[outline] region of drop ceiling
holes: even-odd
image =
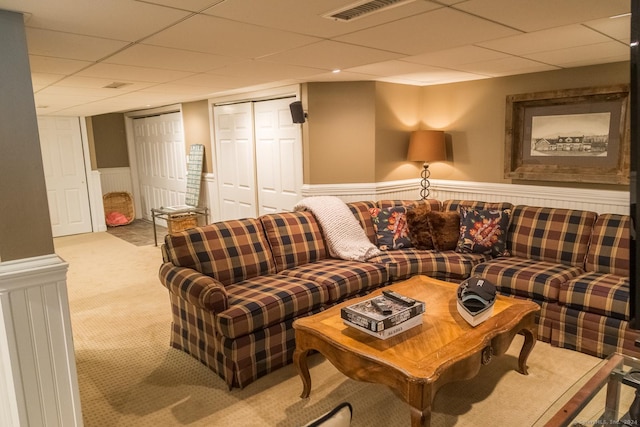
[[[364,2],[334,0],[0,0],[0,9],[24,13],[26,32],[36,106],[38,115],[88,116],[112,112],[121,112],[205,99],[302,82],[371,80],[422,86],[474,80],[629,60],[630,26],[630,0],[473,0],[409,1],[345,22],[325,17],[329,13]]]

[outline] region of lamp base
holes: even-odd
[[[420,195],[422,200],[426,200],[430,194],[430,183],[428,178],[430,177],[429,165],[425,162],[423,165],[423,169],[421,173],[421,188]]]

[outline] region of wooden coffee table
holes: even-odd
[[[458,285],[422,276],[417,276],[386,288],[425,302],[426,306],[422,325],[385,340],[380,339],[344,325],[340,315],[341,307],[382,293],[380,289],[365,297],[353,299],[312,316],[298,319],[293,324],[296,335],[296,348],[294,354],[294,363],[303,383],[302,398],[309,397],[311,389],[311,379],[307,362],[307,354],[312,350],[320,351],[340,372],[353,379],[387,385],[411,406],[411,426],[429,426],[430,422],[432,401],[439,388],[450,382],[472,378],[479,372],[481,366],[489,363],[494,355],[501,355],[508,349],[515,335],[520,332],[525,338],[519,357],[519,371],[527,375],[526,361],[536,342],[535,313],[540,310],[538,305],[530,301],[498,296],[492,317],[474,328],[469,325],[457,312],[456,290]]]

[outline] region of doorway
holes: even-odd
[[[218,189],[221,220],[254,217],[268,213],[292,210],[296,202],[300,200],[303,180],[302,171],[302,144],[300,127],[292,121],[289,105],[296,97],[284,97],[280,98],[213,106],[213,110],[218,177]]]
[[[181,205],[185,203],[186,184],[186,154],[181,111],[150,116],[133,118],[133,143],[134,147],[142,218],[151,221],[151,209],[163,207]]]
[[[38,126],[51,222],[53,237],[58,237],[76,234],[93,232],[84,154],[79,117],[65,117],[39,116],[38,121]]]

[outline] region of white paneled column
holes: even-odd
[[[56,255],[47,255],[38,257],[0,263],[0,425],[4,427],[83,426],[77,383],[77,377],[71,330],[66,282],[67,264]]]

